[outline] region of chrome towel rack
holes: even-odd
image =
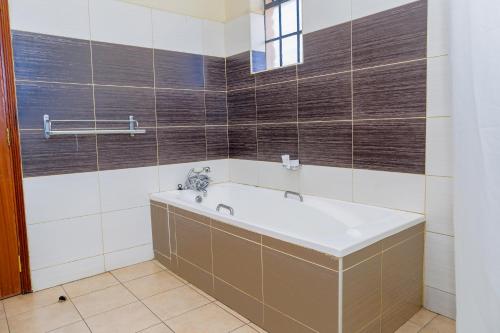
[[[140,129],[138,121],[133,118],[135,117],[131,115],[128,120],[51,120],[48,114],[43,115],[44,127],[44,134],[46,139],[48,139],[52,136],[67,135],[89,135],[112,134],[128,134],[133,137],[136,134],[142,134],[146,133],[146,129]],[[69,130],[52,130],[52,124],[57,122],[58,123],[80,123],[85,122],[90,123],[94,122],[107,123],[124,123],[128,124],[128,129],[91,129]]]

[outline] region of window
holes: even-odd
[[[275,68],[300,63],[302,60],[302,28],[301,5],[301,0],[264,0],[265,42],[266,64],[267,69]]]

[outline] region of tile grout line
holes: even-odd
[[[78,308],[77,308],[72,299],[69,295],[67,291],[64,287],[64,285],[61,285],[61,287],[66,295],[67,295],[67,301],[70,301],[73,306],[80,316],[81,319],[90,332],[92,332],[90,327],[83,316]],[[71,323],[73,324],[66,325],[61,327],[60,328],[72,325],[75,323]],[[56,328],[54,331],[59,328]]]

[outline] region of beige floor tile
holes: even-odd
[[[168,319],[209,303],[211,301],[198,293],[188,286],[184,286],[147,298],[143,300],[144,304],[163,320]]]
[[[456,332],[456,328],[455,321],[440,315],[436,317],[419,332],[426,333],[454,333]]]
[[[185,284],[179,280],[166,271],[162,271],[157,273],[150,275],[137,279],[124,283],[127,288],[140,299],[143,299],[165,291],[179,287]]]
[[[266,333],[268,332],[264,330],[258,326],[252,323],[250,323],[249,326],[259,333]]]
[[[75,308],[72,303],[67,301],[67,302],[58,303],[26,312],[20,314],[9,318],[10,333],[32,333],[46,332],[80,321],[82,319]]]
[[[7,320],[5,318],[1,318],[3,319],[0,319],[0,333],[9,333],[9,329],[8,327]]]
[[[34,293],[23,295],[16,296],[3,301],[5,310],[7,317],[14,316],[18,314],[36,309],[45,306],[53,304],[58,302],[58,298],[63,295],[67,296],[63,289],[59,286],[53,288],[47,289]]]
[[[167,270],[167,268],[162,264],[158,261],[156,260],[152,260],[153,264],[154,263],[163,269],[163,270]]]
[[[246,324],[250,323],[250,320],[247,319],[237,312],[233,310],[224,304],[218,301],[215,304],[231,314]]]
[[[215,301],[215,298],[214,298],[210,295],[193,285],[191,284],[188,285],[197,292],[211,301]]]
[[[6,317],[5,311],[4,310],[3,301],[0,301],[0,320],[3,319],[7,318]]]
[[[66,326],[65,326],[50,332],[51,333],[90,333],[90,331],[88,327],[85,323],[84,321],[82,321]]]
[[[244,326],[239,328],[231,332],[232,333],[258,333],[254,329],[247,325]]]
[[[395,332],[396,333],[417,333],[420,331],[421,327],[416,324],[412,322],[408,321]]]
[[[112,273],[116,278],[122,282],[126,282],[134,279],[142,277],[162,271],[162,268],[153,261],[149,261],[126,267],[112,271]]]
[[[137,301],[136,297],[121,285],[117,285],[79,297],[74,298],[73,302],[84,318],[88,318],[89,317]]]
[[[153,313],[140,302],[136,302],[131,304],[86,319],[86,321],[93,333],[101,333],[118,332],[122,333],[129,332],[131,333],[140,331],[161,322]]]
[[[141,333],[174,333],[173,331],[169,329],[166,325],[162,323],[163,324],[156,325],[147,329],[139,332]]]
[[[416,324],[420,327],[424,327],[426,325],[433,319],[438,315],[428,310],[424,308],[423,308],[411,318],[410,321]]]
[[[109,273],[105,273],[94,276],[80,280],[63,285],[64,288],[68,295],[72,298],[76,297],[96,291],[104,289],[111,286],[119,284],[119,282],[114,276]]]
[[[208,333],[225,333],[235,329],[245,324],[216,305],[212,303],[207,305],[166,321],[166,324],[170,327],[177,333],[195,333],[199,332]]]

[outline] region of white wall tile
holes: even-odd
[[[431,58],[428,59],[427,68],[427,117],[444,116],[452,116],[451,95],[451,81],[448,56],[441,56],[443,57]]]
[[[387,10],[413,2],[417,0],[352,0],[352,13],[353,19],[355,19],[363,17]]]
[[[141,6],[126,3],[122,1],[112,0],[89,0],[90,10],[90,23],[92,40],[104,42],[114,43],[134,46],[151,48],[153,44],[152,41],[152,30],[151,9]]]
[[[202,38],[203,34],[203,21],[199,19],[191,17],[153,9],[152,13],[153,21],[153,43],[155,48],[159,49],[198,54],[203,54],[203,42]]]
[[[149,204],[149,194],[154,193],[159,191],[159,183],[158,166],[104,171],[99,172],[101,200],[102,204],[102,209],[104,212],[142,206]]]
[[[453,214],[453,182],[452,178],[445,177],[426,176],[426,227],[428,231],[449,235],[454,235]]]
[[[95,257],[79,260],[56,266],[33,271],[31,273],[31,278],[33,290],[36,291],[52,287],[65,283],[96,275],[104,272],[104,256],[100,255]]]
[[[114,252],[105,254],[105,267],[106,271],[108,271],[135,264],[149,260],[153,260],[154,256],[152,244],[147,244],[145,245],[121,251]]]
[[[225,182],[229,180],[229,165],[227,159],[220,160],[202,161],[199,162],[185,163],[166,165],[159,166],[160,182],[160,191],[176,190],[178,184],[184,184],[187,174],[191,168],[201,168],[207,166],[211,168],[210,176],[213,183]]]
[[[352,201],[353,189],[352,179],[353,181],[352,173],[353,175],[352,169],[328,167],[321,166],[305,165],[300,169],[300,189],[301,193],[306,194],[347,201]]]
[[[225,57],[224,31],[224,23],[207,20],[203,20],[203,54],[205,55],[219,57]]]
[[[365,170],[354,170],[354,185],[353,189],[355,202],[409,211],[421,213],[424,213],[425,189],[425,175],[408,174],[389,172]]]
[[[90,39],[90,34],[88,8],[88,0],[53,0],[49,1],[31,0],[15,0],[9,1],[10,9],[11,29],[27,31],[37,33],[61,36],[66,37],[84,39]]]
[[[97,172],[84,173],[60,175],[26,178],[23,180],[27,223],[29,224],[66,218],[80,216],[95,214],[100,211],[98,179]]]
[[[452,119],[448,117],[442,118],[431,118],[427,119],[426,148],[426,175],[443,176],[452,176]]]
[[[274,189],[281,190],[288,190],[292,191],[299,192],[300,188],[300,171],[293,171],[285,169],[280,163],[267,162],[259,161],[258,164],[258,186]]]
[[[448,54],[449,50],[449,27],[450,23],[449,16],[449,0],[428,0],[428,31],[427,35],[428,41],[427,52],[429,57],[438,56]]]
[[[149,206],[135,208],[105,213],[102,214],[102,225],[103,235],[104,253],[108,253],[138,246],[152,242],[151,221]]]
[[[347,22],[351,20],[351,0],[307,0],[302,2],[303,18],[303,33],[308,33],[312,32],[336,25]]]
[[[426,233],[425,252],[425,276],[424,280],[425,285],[445,291],[454,294],[455,292],[455,275],[454,252],[454,237],[428,232]]]
[[[244,15],[230,21],[225,24],[225,41],[226,57],[238,54],[250,50],[251,45],[250,22],[250,15]]]
[[[53,266],[85,258],[96,256],[102,253],[102,240],[100,219],[99,215],[88,216],[31,225],[28,226],[28,232],[30,259],[30,265],[32,270]]]
[[[448,317],[454,319],[456,318],[456,299],[455,295],[447,293],[437,289],[426,286],[424,290],[424,307],[432,311]]]
[[[229,159],[229,177],[231,182],[233,182],[250,185],[257,185],[259,180],[259,161],[244,160],[234,159]]]

